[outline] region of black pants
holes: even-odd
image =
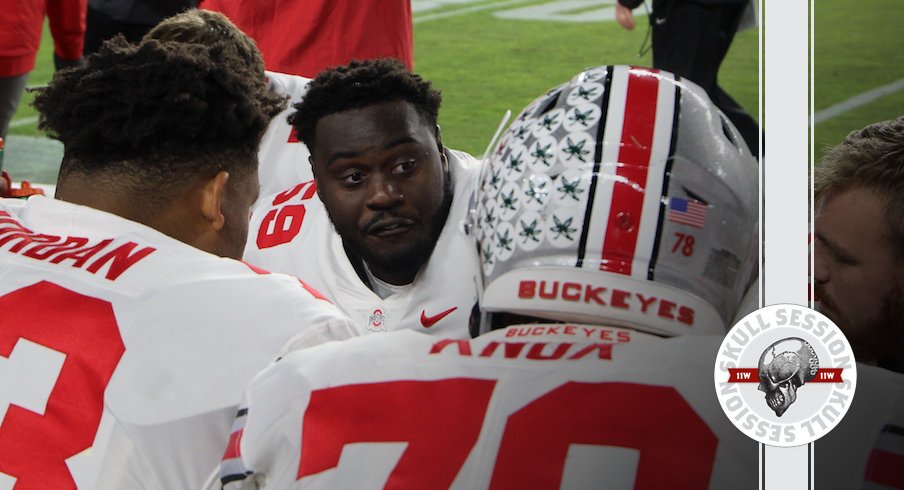
[[[653,66],[686,78],[700,85],[707,93],[713,102],[732,122],[739,131],[754,156],[758,158],[758,146],[759,128],[756,122],[735,100],[718,85],[717,78],[718,71],[730,47],[747,3],[702,4],[689,0],[654,0],[650,20],[652,27]]]

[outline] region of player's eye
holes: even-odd
[[[353,171],[347,173],[341,177],[342,183],[346,186],[352,187],[357,185],[364,181],[364,173],[357,171]]]
[[[832,255],[836,261],[840,264],[850,266],[858,265],[859,261],[853,257],[850,256],[842,252],[833,251]]]
[[[825,247],[825,249],[828,253],[830,258],[836,263],[841,265],[850,266],[859,265],[859,260],[835,246],[830,245],[823,237],[817,235],[817,246]]]
[[[400,162],[393,167],[392,172],[395,174],[404,174],[409,173],[415,169],[416,163],[415,159],[411,159]]]

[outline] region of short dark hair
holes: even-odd
[[[92,173],[116,172],[137,177],[147,186],[165,186],[190,181],[193,176],[206,171],[256,169],[257,153],[261,138],[271,119],[285,107],[285,99],[267,90],[265,85],[225,43],[197,44],[146,40],[135,46],[118,35],[106,43],[81,66],[56,73],[47,87],[39,91],[33,104],[40,114],[39,127],[65,144],[61,178],[70,172]]]
[[[884,204],[885,216],[881,217],[888,224],[891,238],[896,247],[904,247],[904,115],[895,119],[871,124],[862,129],[851,132],[844,141],[826,152],[814,172],[814,198],[817,209],[828,199],[846,190],[861,188],[874,192]]]
[[[398,60],[386,58],[360,61],[353,61],[346,65],[324,70],[310,83],[303,99],[294,106],[296,112],[289,116],[289,121],[296,129],[300,140],[313,152],[314,141],[316,137],[316,124],[321,118],[336,113],[392,101],[403,100],[413,105],[421,117],[430,124],[436,124],[442,98],[440,92],[432,88],[432,83],[411,72]]]

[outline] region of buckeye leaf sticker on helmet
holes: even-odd
[[[662,335],[723,334],[743,294],[757,274],[755,259],[758,244],[757,163],[732,125],[697,85],[663,71],[627,66],[606,66],[588,69],[539,97],[515,118],[488,159],[472,203],[471,214],[485,281],[481,304],[486,311],[508,311],[552,319],[626,326]]]

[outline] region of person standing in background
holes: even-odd
[[[218,11],[226,15],[243,31],[255,40],[262,53],[267,70],[313,78],[322,70],[357,60],[390,57],[403,62],[409,70],[413,70],[413,38],[411,0],[373,0],[366,2],[355,2],[319,0],[201,0],[199,8]]]
[[[16,2],[16,9],[12,8],[12,0],[5,0],[0,17],[0,136],[5,138],[9,122],[14,114],[29,74],[34,67],[41,38],[44,18],[48,16],[51,34],[54,42],[54,63],[56,69],[62,69],[73,65],[81,61],[85,27],[85,12],[86,0],[59,0],[21,1]]]
[[[98,50],[103,43],[117,34],[123,34],[127,40],[133,43],[137,42],[158,23],[166,18],[196,6],[198,0],[159,0],[155,1],[135,0],[88,0],[87,6],[86,27],[84,34],[84,54],[88,55]]]
[[[22,1],[4,0],[0,17],[0,138],[6,138],[9,124],[16,111],[30,73],[34,68],[42,34],[43,23],[45,16],[49,18],[49,24],[54,43],[54,65],[57,70],[77,64],[81,61],[85,29],[85,16],[86,0],[40,0]],[[0,178],[0,196],[6,192],[6,182]],[[0,160],[0,170],[2,170],[2,160]]]
[[[751,6],[751,0],[653,0],[650,21],[652,32],[653,67],[690,79],[704,89],[718,108],[729,118],[741,134],[753,155],[759,159],[759,138],[760,130],[755,120],[726,92],[718,84],[717,77],[719,69],[727,54],[745,13]],[[632,10],[643,4],[643,0],[618,0],[616,7],[616,20],[624,29],[631,30],[635,27]]]

